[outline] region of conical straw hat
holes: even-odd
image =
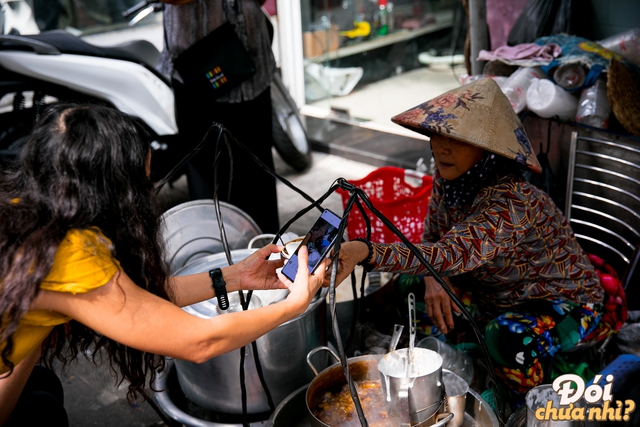
[[[542,170],[521,122],[507,98],[492,78],[483,78],[450,91],[390,119],[395,123],[427,136],[438,134],[456,139],[487,150],[513,160],[540,174]]]

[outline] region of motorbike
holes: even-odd
[[[14,160],[18,153],[22,142],[47,104],[59,101],[94,103],[110,106],[140,119],[152,137],[152,179],[159,182],[188,154],[183,147],[196,144],[181,144],[175,119],[174,98],[170,78],[155,69],[161,52],[150,42],[145,40],[134,40],[111,46],[96,46],[65,30],[34,31],[33,27],[17,21],[18,15],[24,19],[30,10],[25,0],[0,0],[3,33],[0,37],[0,166]],[[311,164],[311,152],[304,125],[298,109],[276,72],[271,87],[273,103],[274,140],[276,151],[297,172],[305,169]],[[162,2],[145,0],[122,14],[133,17],[132,23],[138,22],[148,13],[162,11]],[[20,10],[20,14],[9,12]]]

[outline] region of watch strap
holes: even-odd
[[[226,288],[226,283],[224,279],[220,268],[216,268],[209,271],[209,274],[212,280],[212,285],[215,291],[216,296],[218,303],[218,305],[221,310],[225,310],[229,308],[229,300]]]

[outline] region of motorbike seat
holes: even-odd
[[[156,47],[151,43],[145,40],[137,40],[112,46],[99,46],[91,44],[72,34],[63,30],[53,30],[34,35],[24,35],[19,37],[35,40],[53,46],[62,53],[118,59],[140,63],[154,70],[159,60],[160,53]]]

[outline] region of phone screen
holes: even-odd
[[[338,229],[340,224],[341,218],[329,210],[325,210],[302,241],[299,246],[282,269],[282,273],[293,282],[298,269],[298,258],[297,254],[300,246],[306,245],[308,249],[308,264],[309,272],[313,273],[318,265],[327,254],[338,235]]]

